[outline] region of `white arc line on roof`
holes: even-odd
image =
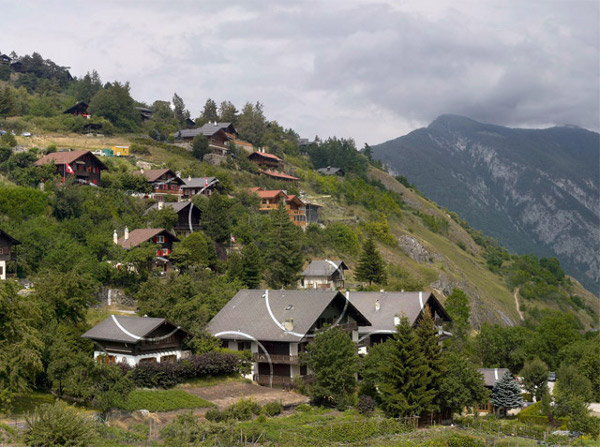
[[[422,311],[424,307],[422,292],[419,292],[419,300],[421,308]]]
[[[304,337],[304,335],[291,331],[286,331],[284,325],[279,322],[275,317],[271,309],[269,304],[268,289],[267,289],[264,294],[266,307],[271,318],[279,328],[283,330],[285,333],[300,337]]]
[[[336,322],[335,321],[334,326],[338,325],[342,319],[346,312],[348,307],[349,299],[349,291],[346,291],[345,298],[345,302],[343,310]]]
[[[376,334],[393,334],[394,332],[395,331],[387,330],[376,330],[365,335],[357,341],[359,343],[369,336]]]
[[[177,332],[180,328],[178,325],[175,330],[168,334],[158,337],[149,338],[143,337],[138,336],[126,330],[118,321],[115,316],[116,315],[111,315],[113,321],[120,330],[127,335],[137,340],[150,341],[159,341],[167,338],[171,336]]]

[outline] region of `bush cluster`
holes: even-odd
[[[212,422],[221,422],[233,420],[238,420],[242,421],[251,419],[253,415],[257,415],[261,414],[261,406],[252,399],[241,399],[241,400],[221,411],[214,409],[209,410],[205,415],[206,419]]]
[[[146,363],[138,365],[132,372],[132,379],[137,387],[152,388],[170,388],[183,381],[195,378],[210,376],[215,376],[231,374],[238,372],[241,365],[240,358],[233,354],[216,352],[211,352],[199,355],[196,355],[170,363]]]

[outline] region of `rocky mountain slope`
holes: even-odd
[[[373,147],[374,157],[388,164],[391,171],[405,176],[427,196],[442,206],[456,212],[472,226],[497,239],[510,250],[519,253],[534,253],[539,256],[557,256],[568,274],[576,278],[590,290],[597,292],[600,268],[599,140],[599,133],[572,127],[557,127],[539,130],[527,129],[515,129],[480,123],[464,117],[443,114],[426,128],[415,130],[407,135]]]

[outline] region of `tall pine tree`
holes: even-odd
[[[520,389],[518,384],[511,374],[507,371],[499,381],[497,381],[493,388],[491,398],[491,403],[497,408],[504,408],[506,409],[519,408],[523,406],[523,400]]]
[[[284,202],[281,202],[279,207],[270,213],[266,239],[267,243],[265,259],[267,267],[266,276],[268,285],[273,288],[278,288],[295,285],[299,278],[299,273],[303,263],[302,249],[302,230],[291,222],[286,208]]]
[[[416,416],[431,408],[432,402],[435,397],[435,391],[429,388],[430,377],[429,368],[418,338],[406,317],[402,317],[393,338],[386,342],[385,361],[381,363],[379,371],[378,388],[380,392],[381,405],[386,414],[391,417],[401,417]]]
[[[376,247],[372,236],[370,236],[365,243],[363,247],[363,251],[360,257],[356,272],[356,278],[358,281],[369,282],[370,285],[374,283],[379,284],[385,284],[387,281],[387,276],[384,261]]]
[[[249,245],[245,246],[242,252],[242,269],[243,267],[242,280],[247,288],[255,289],[260,286],[262,271],[262,260],[260,251],[254,243],[250,243]]]
[[[424,360],[428,367],[427,376],[428,385],[427,383],[428,390],[432,391],[434,396],[428,407],[424,408],[424,412],[431,414],[440,409],[440,391],[445,373],[446,368],[439,341],[438,332],[428,307],[424,312],[423,318],[415,332],[424,357]]]

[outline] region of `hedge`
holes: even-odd
[[[143,363],[133,368],[131,375],[132,379],[137,387],[148,388],[171,388],[180,383],[190,379],[211,376],[227,375],[239,372],[243,364],[239,357],[233,354],[216,352],[211,352],[199,355],[194,355],[188,358],[179,360],[175,362],[163,363]]]

